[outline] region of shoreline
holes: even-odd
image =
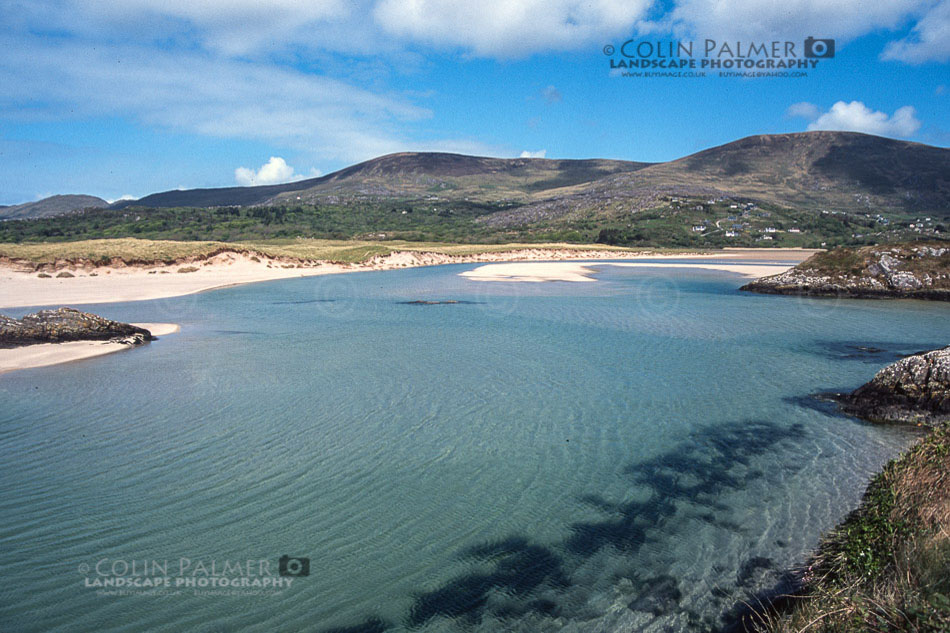
[[[836,393],[834,399],[841,414],[872,424],[923,432],[870,478],[859,504],[823,536],[800,567],[789,570],[790,586],[787,581],[756,597],[758,608],[746,603],[732,625],[737,630],[778,633],[799,633],[824,620],[819,630],[843,631],[887,630],[944,631],[950,626],[950,605],[939,603],[941,587],[931,579],[946,573],[950,559],[950,477],[950,409],[945,398],[950,391],[950,376],[947,372],[950,346],[904,357],[881,368],[869,382],[848,393]]]
[[[74,341],[54,343],[42,343],[0,350],[0,374],[19,370],[44,367],[92,358],[131,349],[135,346],[115,341],[89,340],[91,341]],[[149,330],[155,338],[180,332],[180,325],[169,323],[134,323],[130,324]]]
[[[511,264],[517,262],[554,263],[571,261],[569,265],[580,266],[581,259],[590,265],[611,260],[675,259],[703,260],[695,264],[651,263],[611,264],[636,266],[709,268],[741,273],[739,266],[753,277],[752,267],[765,265],[790,267],[805,260],[815,251],[802,249],[731,249],[711,252],[659,253],[652,251],[629,251],[534,248],[520,248],[515,250],[463,255],[454,255],[423,251],[397,251],[387,255],[378,255],[356,264],[286,259],[235,251],[222,252],[205,259],[189,258],[171,263],[93,266],[63,262],[53,269],[54,276],[13,262],[0,264],[0,309],[140,301],[169,298],[249,283],[322,275],[466,263]],[[565,280],[552,275],[538,281]],[[568,281],[580,281],[580,277],[570,274]]]

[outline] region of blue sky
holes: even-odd
[[[950,145],[950,0],[667,0],[355,0],[205,0],[62,0],[42,2],[0,1],[0,204],[15,204],[57,193],[88,193],[112,200],[170,189],[281,182],[329,172],[362,160],[397,151],[445,151],[507,157],[527,154],[552,158],[600,157],[652,161],[668,160],[752,134],[845,128],[942,146]],[[797,42],[799,57],[808,36],[836,39],[836,54],[801,77],[720,77],[712,70],[704,77],[626,77],[611,68],[604,47],[628,41],[694,41],[698,62],[705,42]]]

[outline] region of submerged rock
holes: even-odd
[[[412,300],[410,301],[402,301],[401,304],[408,305],[445,305],[468,304],[477,303],[472,301],[456,300]]]
[[[905,423],[935,426],[950,422],[950,347],[913,355],[902,359],[886,367],[877,373],[872,380],[850,394],[839,396],[842,407],[847,413],[873,421],[893,423]]]
[[[628,604],[628,608],[633,611],[640,611],[659,616],[670,613],[677,608],[682,597],[678,581],[674,577],[667,575],[663,575],[648,579],[644,583],[644,589],[636,598]]]
[[[19,320],[0,315],[0,347],[14,347],[42,343],[90,340],[112,340],[132,345],[139,345],[154,338],[148,330],[128,324],[114,321],[92,314],[70,308],[65,307],[51,310],[44,310],[26,316]]]

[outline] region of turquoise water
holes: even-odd
[[[870,475],[914,439],[907,429],[880,428],[839,416],[810,394],[855,388],[899,355],[946,344],[950,334],[947,306],[917,302],[839,301],[739,294],[740,278],[722,273],[602,267],[596,283],[475,283],[457,274],[474,266],[445,266],[271,282],[158,301],[88,307],[113,319],[180,322],[182,331],[140,349],[78,363],[0,375],[0,631],[335,631],[708,631],[723,626],[740,602],[781,586],[819,537],[857,503]],[[139,588],[123,596],[85,585],[105,559],[105,577],[120,577],[115,561],[166,561],[174,578],[181,557],[196,563],[268,560],[272,578],[281,555],[309,558],[309,573],[281,591],[171,589],[161,596]],[[407,305],[418,299],[464,301],[454,305]]]

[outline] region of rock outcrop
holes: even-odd
[[[850,394],[839,396],[842,407],[847,413],[877,422],[918,424],[928,426],[937,426],[950,422],[950,347],[914,355],[904,358],[884,368],[870,381]]]
[[[92,314],[65,307],[52,310],[44,310],[26,316],[19,320],[0,315],[0,347],[7,348],[42,343],[90,340],[112,340],[132,345],[141,344],[154,338],[148,330],[128,324],[114,321]]]
[[[894,244],[860,248],[839,248],[827,253],[819,253],[786,272],[756,280],[742,287],[742,290],[762,293],[863,298],[908,298],[950,301],[950,245]]]

